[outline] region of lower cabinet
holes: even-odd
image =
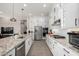
[[[50,50],[54,56],[77,56],[77,54],[76,54],[70,50],[65,47],[55,40],[55,38],[51,38],[50,36],[45,36],[47,37],[46,42]]]
[[[71,56],[70,52],[64,48],[63,47],[64,52],[64,56]]]
[[[27,55],[30,49],[33,42],[33,41],[32,37],[29,37],[25,42],[25,55]]]
[[[26,39],[25,44],[25,55],[27,55],[30,49],[34,39],[33,40],[33,36],[29,36],[28,38],[24,38]],[[15,48],[13,49],[4,55],[5,56],[15,56],[16,52],[15,51],[16,49]]]
[[[15,56],[15,49],[14,49],[10,51],[4,56]]]
[[[63,49],[64,51],[64,56],[78,56],[78,54],[73,51],[68,49],[64,47]]]
[[[56,56],[63,56],[63,52],[64,54],[62,46],[58,43],[56,42],[54,42],[53,47],[52,51],[53,49],[53,55]]]
[[[46,36],[47,40],[46,38],[46,42],[49,48],[53,55],[53,42],[49,36]]]

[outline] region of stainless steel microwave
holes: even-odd
[[[69,36],[69,43],[73,45],[74,46],[79,47],[79,34],[77,33],[78,34],[74,33],[70,33]]]

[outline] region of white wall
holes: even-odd
[[[20,33],[20,21],[12,22],[10,21],[10,17],[2,16],[0,16],[0,27],[14,27],[14,33]]]

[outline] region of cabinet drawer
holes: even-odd
[[[63,48],[64,54],[64,56],[70,56],[70,51],[66,50],[68,49]]]

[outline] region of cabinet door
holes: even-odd
[[[66,50],[68,49],[63,48],[64,54],[64,56],[70,56],[70,51]]]
[[[54,39],[52,37],[51,42],[51,51],[53,55],[54,49]]]
[[[53,38],[52,38],[48,36],[46,36],[46,42],[49,48],[53,55]]]
[[[75,27],[75,19],[76,17],[74,16],[78,15],[76,13],[77,8],[76,4],[63,4],[64,14],[64,18],[63,16],[64,20],[64,26],[62,27],[67,28]],[[73,6],[73,7],[72,8],[72,6]],[[68,21],[67,22],[67,20],[68,20]],[[70,23],[69,24],[69,22],[70,22]]]
[[[57,49],[58,49],[56,44],[54,44],[53,55],[56,56],[58,55]]]
[[[77,56],[77,55],[74,51],[64,48],[63,47],[64,52],[64,56]]]
[[[53,46],[53,39],[49,37],[49,47],[52,53],[53,48],[52,44]]]
[[[53,54],[55,56],[63,56],[64,52],[62,47],[58,42],[54,42]]]
[[[32,37],[29,37],[26,41],[25,46],[26,50],[25,48],[26,52],[26,56],[29,51],[33,42]]]
[[[46,38],[46,42],[49,48],[49,39],[47,34]]]
[[[28,39],[25,41],[25,54],[26,56],[29,50]]]
[[[28,46],[29,44],[29,50],[31,48],[32,42],[33,42],[32,37],[29,37]]]
[[[30,38],[31,45],[30,48],[32,45],[33,41],[33,37]]]

